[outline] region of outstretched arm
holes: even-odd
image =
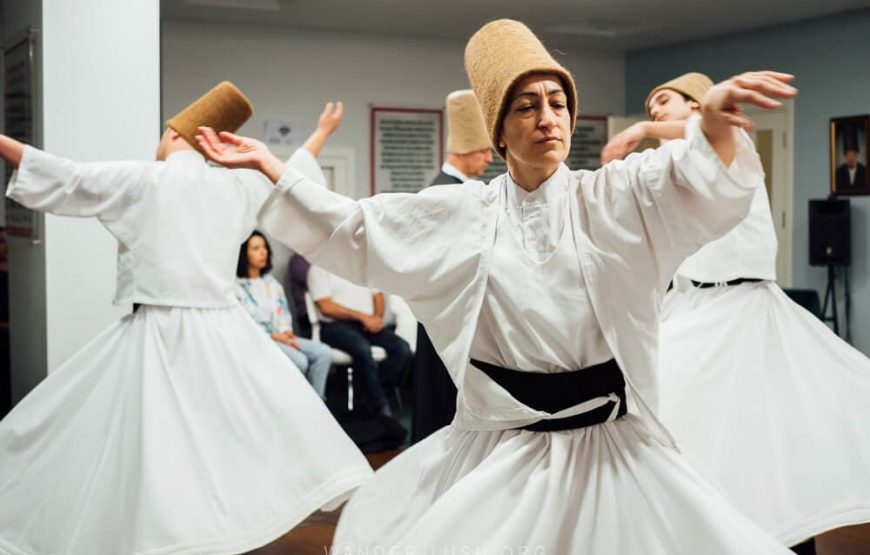
[[[748,103],[767,109],[776,109],[782,105],[777,99],[793,98],[798,91],[789,84],[795,79],[793,75],[771,71],[761,71],[741,74],[718,84],[710,89],[703,99],[701,128],[710,144],[726,166],[730,165],[736,151],[735,128],[741,128],[751,132],[754,123],[743,111],[741,104]],[[685,121],[669,121],[657,122],[645,121],[636,123],[612,138],[602,151],[601,159],[602,165],[623,158],[633,151],[643,139],[658,139],[669,140],[685,138]]]
[[[685,137],[685,121],[652,122],[648,121],[642,121],[636,123],[613,137],[602,150],[601,159],[602,166],[614,160],[621,159],[635,150],[642,140],[649,138],[654,139],[671,140]]]
[[[343,117],[344,111],[343,103],[339,101],[338,103],[328,102],[326,105],[323,112],[319,118],[317,127],[302,146],[307,150],[316,158],[331,135],[339,126]]]
[[[155,167],[153,163],[130,161],[94,162],[82,163],[52,155],[0,134],[0,156],[16,168],[5,195],[31,209],[63,216],[84,217],[97,216],[105,223],[117,220],[131,203],[135,202],[141,188]]]
[[[684,124],[684,140],[673,141],[661,148],[627,156],[625,160],[610,162],[594,174],[594,185],[587,190],[587,201],[607,212],[610,228],[624,227],[617,236],[638,236],[638,244],[647,245],[656,260],[657,278],[661,286],[669,280],[679,264],[702,245],[725,234],[745,217],[756,189],[763,186],[763,170],[751,140],[743,130],[752,128],[752,123],[740,109],[742,101],[770,109],[781,105],[772,97],[789,98],[797,93],[789,84],[791,76],[774,72],[757,72],[736,77],[713,87],[706,97],[702,118],[696,116],[685,122],[649,123],[636,126],[631,132],[644,131],[644,137],[672,138]]]

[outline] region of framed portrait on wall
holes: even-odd
[[[870,134],[870,115],[835,118],[830,120],[830,160],[831,192],[835,195],[863,195],[870,194],[870,174],[868,170],[868,138]]]

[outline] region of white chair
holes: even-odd
[[[389,295],[387,303],[390,310],[394,314],[396,324],[395,333],[407,342],[410,348],[412,360],[416,350],[418,323],[409,306],[402,298],[396,295]],[[400,393],[401,387],[397,385],[396,390],[396,395],[400,411],[404,408]],[[404,374],[405,380],[410,372],[410,367]]]

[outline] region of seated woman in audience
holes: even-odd
[[[285,355],[301,370],[321,398],[325,398],[326,383],[331,363],[331,349],[326,345],[296,336],[293,331],[292,320],[283,288],[269,272],[272,268],[272,252],[265,235],[255,230],[248,239],[241,245],[237,268],[237,278],[236,295],[241,304],[270,336]]]

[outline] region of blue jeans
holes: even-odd
[[[314,389],[321,398],[325,398],[326,383],[331,365],[331,350],[329,346],[296,336],[301,348],[298,350],[279,342],[274,342],[281,350],[305,376]]]
[[[411,353],[408,343],[397,335],[392,328],[385,328],[377,334],[368,333],[358,322],[337,321],[335,322],[324,322],[321,327],[321,338],[323,342],[350,355],[355,376],[359,376],[370,398],[369,409],[376,411],[388,405],[388,400],[384,390],[390,390],[399,385],[410,361]],[[381,347],[387,352],[387,358],[379,363],[373,360],[371,350],[372,345]]]

